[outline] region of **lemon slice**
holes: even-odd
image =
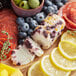
[[[23,76],[22,72],[21,71],[17,69],[14,73],[11,74],[11,76]]]
[[[69,60],[63,57],[60,53],[58,49],[59,48],[55,48],[55,50],[54,48],[50,56],[51,61],[58,67],[66,71],[71,71],[76,70],[76,60]]]
[[[69,41],[75,44],[76,44],[76,33],[72,31],[68,31],[64,33],[61,38],[61,41],[65,41],[63,40]]]
[[[61,75],[65,76],[69,76],[70,72],[64,71],[54,66],[51,62],[49,58],[49,55],[45,56],[44,56],[41,61],[41,66],[42,70],[44,73],[45,74],[47,75],[45,76],[63,76]]]
[[[68,41],[61,41],[59,44],[59,50],[60,52],[64,57],[69,59],[74,60],[76,59],[76,45],[75,45],[72,43]]]
[[[29,68],[28,75],[29,76],[47,76],[45,75],[44,75],[42,71],[41,70],[40,65],[40,61],[38,61],[35,63]]]

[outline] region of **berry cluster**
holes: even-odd
[[[58,13],[58,9],[64,5],[68,0],[45,0],[43,9],[42,12],[43,10],[46,14],[47,16],[49,13],[53,13],[57,14]]]
[[[31,34],[38,25],[41,24],[41,23],[49,13],[54,14],[54,13],[57,14],[59,8],[64,5],[67,1],[68,0],[45,0],[43,8],[41,12],[36,14],[35,16],[29,17],[24,18],[20,17],[17,18],[17,21],[16,21],[19,26],[18,25],[19,36],[18,34],[19,40],[18,39],[19,42],[17,43],[22,44],[24,40],[27,36],[31,36]]]
[[[31,17],[24,18],[22,17],[18,17],[16,21],[19,26],[18,27],[19,34],[18,35],[19,39],[18,42],[19,40],[18,44],[22,44],[24,40],[27,36],[31,36],[31,34],[36,27],[38,26],[38,22]]]

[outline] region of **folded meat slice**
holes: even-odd
[[[53,44],[56,40],[61,34],[65,26],[65,24],[64,20],[57,15],[53,14],[55,15],[50,15],[52,16],[48,15],[44,21],[43,20],[44,26],[41,25],[37,27],[33,33],[32,32],[32,36],[33,40],[34,40],[41,46],[42,46],[43,49],[47,49],[50,48],[51,44],[52,46]]]
[[[29,51],[37,56],[39,56],[39,57],[43,55],[44,53],[44,52],[37,43],[30,38],[29,37],[25,39],[27,40],[24,41],[24,44]]]
[[[24,65],[29,63],[34,60],[35,56],[35,55],[30,52],[25,46],[26,45],[21,45],[18,47],[19,48],[12,51],[11,59],[14,65]]]

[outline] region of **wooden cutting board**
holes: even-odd
[[[2,62],[4,63],[14,67],[17,68],[21,69],[21,70],[24,75],[24,76],[28,76],[27,73],[30,66],[35,62],[41,59],[43,56],[39,58],[36,58],[34,61],[27,65],[18,67],[19,66],[14,66],[10,60],[5,61],[7,62]],[[52,47],[51,45],[51,48],[47,50],[45,50],[45,54],[43,55],[47,55],[50,54],[53,49],[53,48],[57,47],[58,44],[60,40],[57,40],[53,45]],[[70,76],[76,76],[76,71],[73,71]],[[68,0],[71,1],[76,1],[76,0]],[[58,39],[60,39],[59,37]]]
[[[14,66],[11,61],[11,60],[6,61],[8,62],[4,62],[4,63],[14,67],[17,68],[21,69],[21,70],[24,75],[24,76],[28,76],[27,73],[30,66],[35,62],[41,59],[43,56],[39,58],[37,58],[31,63],[27,65],[18,67],[19,66]],[[47,55],[49,55],[54,48],[57,47],[60,40],[60,38],[58,38],[58,40],[53,44],[55,45],[51,46],[51,48],[47,50],[45,50],[45,52],[44,56]],[[70,76],[76,76],[76,71],[73,71]]]

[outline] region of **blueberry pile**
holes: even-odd
[[[45,0],[44,5],[42,11],[44,11],[47,16],[49,13],[54,14],[52,13],[57,13],[58,9],[58,7],[53,3],[51,3],[53,2],[49,0]]]
[[[53,14],[53,13],[57,14],[58,13],[58,9],[64,5],[68,0],[45,0],[43,10],[42,11],[46,13],[47,16],[50,12],[51,13]]]
[[[32,37],[31,36],[31,34],[38,25],[41,24],[41,23],[49,13],[53,14],[57,14],[59,8],[64,5],[67,1],[68,0],[45,0],[43,8],[41,12],[36,14],[35,16],[23,18],[24,17],[18,17],[16,21],[19,26],[18,27],[19,35],[18,33],[19,41],[18,39],[18,44],[22,44],[23,43],[25,38],[28,36]]]
[[[24,18],[22,17],[18,17],[16,21],[18,25],[18,32],[19,30],[18,38],[19,36],[18,44],[22,44],[24,41],[24,40],[27,36],[31,36],[31,34],[36,27],[38,26],[38,22],[31,17]]]
[[[18,32],[19,30],[18,38],[19,36],[18,44],[22,44],[24,40],[27,36],[30,36],[31,38],[31,34],[38,25],[44,20],[46,16],[44,12],[41,12],[32,17],[25,17],[27,18],[19,17],[17,18],[16,22],[18,25]]]

